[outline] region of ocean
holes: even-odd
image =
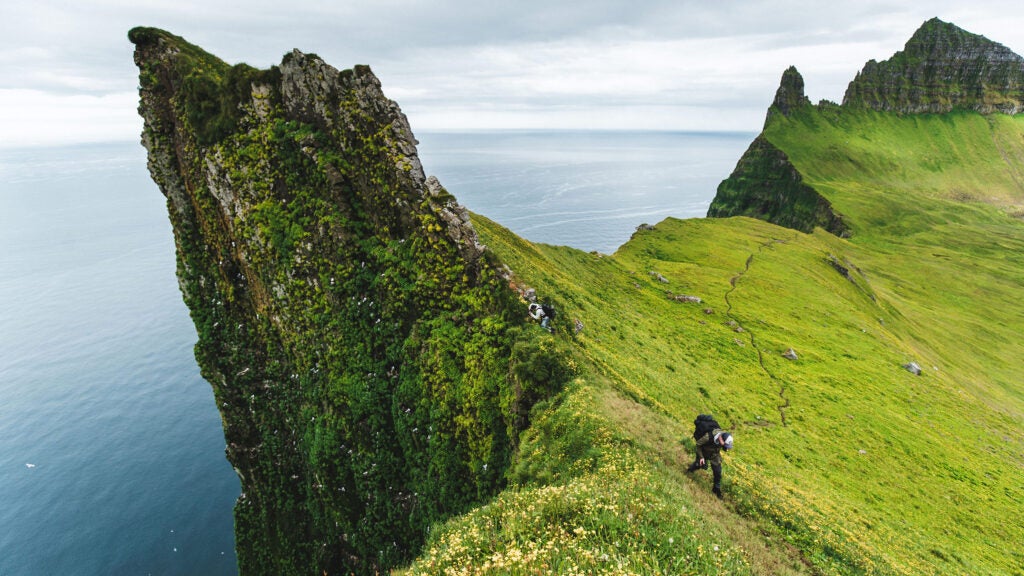
[[[418,136],[420,157],[427,175],[433,175],[471,211],[491,218],[528,240],[611,254],[626,241],[641,223],[654,224],[669,216],[680,218],[704,217],[719,183],[728,176],[755,134],[751,133],[632,132],[607,131],[547,132],[508,131],[497,133],[431,133]]]
[[[147,173],[145,151],[135,142],[0,151],[0,576],[67,574],[236,574],[231,511],[241,487],[226,459],[220,420],[209,385],[201,379],[191,351],[197,336],[177,287],[173,239],[163,198]],[[754,134],[642,132],[525,132],[419,133],[421,159],[427,174],[433,174],[470,210],[494,219],[529,240],[611,253],[642,223],[655,223],[666,217],[703,217],[719,181],[727,176]]]

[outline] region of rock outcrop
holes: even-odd
[[[915,375],[920,376],[922,372],[921,367],[915,362],[912,361],[902,365],[903,368],[909,372]]]
[[[754,140],[740,159],[731,175],[720,184],[708,211],[708,217],[746,216],[763,219],[779,225],[809,233],[817,226],[841,237],[849,236],[849,229],[842,217],[833,210],[831,204],[815,190],[803,182],[803,177],[791,163],[785,153],[761,135]]]
[[[551,393],[567,375],[556,370],[537,375],[518,365],[547,353],[536,332],[523,330],[523,309],[501,274],[502,266],[480,246],[465,209],[434,179],[426,180],[407,119],[367,66],[339,71],[315,56],[294,50],[270,70],[227,64],[178,37],[149,27],[130,31],[140,75],[140,105],[150,172],[167,200],[176,243],[180,287],[199,334],[195,352],[204,377],[211,383],[223,419],[227,456],[240,477],[243,493],[234,510],[240,572],[247,574],[379,573],[411,558],[431,525],[461,511],[500,489],[531,403]]]
[[[904,49],[883,62],[869,61],[849,85],[842,105],[905,113],[942,113],[954,110],[969,110],[985,113],[1016,114],[1024,109],[1024,59],[1007,48],[982,36],[967,32],[952,24],[934,18],[924,23],[906,44]]]
[[[796,110],[802,107],[807,107],[812,105],[804,92],[804,81],[802,76],[794,66],[790,66],[783,74],[781,81],[773,102],[768,111],[765,126],[769,123],[777,113],[788,117]]]

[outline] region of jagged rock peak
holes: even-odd
[[[792,111],[799,107],[811,105],[810,101],[804,93],[804,81],[802,76],[794,66],[790,66],[782,75],[781,82],[767,116],[766,124],[776,113],[780,113],[784,116],[789,116]]]
[[[348,191],[344,199],[363,206],[374,227],[402,237],[416,224],[421,201],[429,197],[424,173],[409,122],[397,103],[384,96],[379,80],[368,66],[358,65],[346,70],[335,69],[316,55],[294,50],[284,55],[280,65],[262,71],[244,64],[231,66],[180,37],[155,28],[138,27],[129,31],[129,39],[136,45],[135,60],[140,69],[140,114],[146,119],[142,144],[148,149],[151,173],[179,210],[187,203],[181,190],[174,151],[193,148],[185,146],[158,146],[161,138],[181,144],[191,140],[209,172],[225,172],[222,159],[231,139],[273,125],[305,125],[309,133],[298,139],[303,155],[318,165],[332,189]],[[480,247],[468,218],[446,218],[444,211],[462,208],[452,200],[449,206],[432,205],[444,222],[461,228],[448,233],[458,240],[461,253],[471,261],[480,255]],[[247,208],[244,196],[232,182],[212,187],[230,219]],[[379,162],[378,173],[368,179],[351,173],[372,156]],[[393,185],[372,184],[369,180],[380,179],[386,171]],[[367,151],[355,153],[369,139],[375,142]],[[203,178],[209,182],[223,181],[212,174]],[[353,156],[340,161],[338,154]]]
[[[952,24],[933,17],[919,28],[901,51],[883,62],[869,61],[849,85],[842,104],[903,113],[942,113],[957,109],[972,110],[984,113],[999,113],[1015,114],[1024,109],[1024,59],[1006,47],[982,36],[968,32]]]

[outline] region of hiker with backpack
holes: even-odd
[[[695,460],[685,472],[692,473],[699,469],[707,469],[710,464],[713,474],[713,486],[712,491],[720,500],[722,496],[721,488],[722,468],[721,450],[730,450],[733,446],[733,436],[728,432],[724,431],[712,416],[705,414],[700,414],[694,421],[695,429],[693,435],[696,446]]]
[[[554,307],[546,303],[542,303],[541,306],[544,315],[544,319],[540,322],[542,327],[550,332],[553,332],[553,329],[550,325],[550,321],[554,319],[556,314]]]
[[[555,315],[555,311],[553,307],[546,303],[542,304],[532,303],[529,306],[529,312],[531,317],[537,320],[540,320],[542,328],[551,332],[553,332],[553,328],[549,324],[551,319],[553,319]]]

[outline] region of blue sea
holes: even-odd
[[[224,440],[211,389],[201,378],[191,351],[197,337],[177,287],[173,239],[162,195],[148,177],[144,150],[135,142],[54,148],[0,149],[0,576],[71,574],[236,574],[231,511],[240,490],[239,481],[224,457]],[[434,174],[468,209],[501,222],[528,240],[612,253],[641,223],[655,223],[667,216],[703,217],[719,181],[727,176],[754,135],[650,132],[477,132],[419,134],[420,154],[427,174]]]
[[[491,218],[530,241],[571,246],[587,251],[613,253],[642,223],[655,224],[667,217],[688,218],[704,216],[720,182],[728,176],[755,134],[751,133],[630,132],[528,132],[509,131],[498,133],[434,133],[418,135],[420,156],[426,173],[436,175],[442,184],[472,211]]]

